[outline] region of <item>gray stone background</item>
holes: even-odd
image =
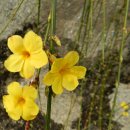
[[[31,27],[35,30],[35,27],[37,23],[38,0],[0,0],[0,48],[0,55],[2,55],[3,50],[2,50],[6,43],[7,38],[12,35],[20,31],[24,33],[27,29]],[[75,41],[79,25],[83,7],[83,0],[57,0],[57,34],[60,39],[62,43],[62,47],[57,50],[59,50],[59,54],[63,55],[66,51],[71,49]],[[55,123],[63,125],[67,123],[66,130],[75,130],[78,128],[72,128],[72,122],[76,120],[76,119],[80,117],[81,113],[80,109],[81,105],[80,105],[82,97],[76,94],[75,92],[73,93],[64,92],[64,94],[57,97],[53,99],[52,110],[52,119]],[[94,21],[97,21],[94,30],[93,38],[91,44],[90,43],[87,55],[84,60],[83,64],[87,66],[88,65],[94,64],[95,57],[98,57],[98,53],[101,49],[101,36],[102,20],[101,18],[102,12],[100,12],[100,5],[101,4],[97,5],[94,10]],[[121,80],[121,84],[119,88],[119,92],[117,100],[117,108],[122,101],[130,102],[129,88],[130,78],[130,50],[129,37],[123,53],[123,57],[125,62],[122,69],[122,79],[127,79],[125,83],[124,80]],[[115,32],[115,22],[110,21],[113,20],[113,16],[112,12],[121,11],[124,0],[119,0],[118,4],[115,9],[116,0],[110,0],[106,2],[107,7],[106,12],[107,10],[107,24],[111,23],[107,36],[107,46],[110,42],[111,38]],[[41,8],[40,23],[38,27],[40,29],[40,33],[43,39],[45,38],[42,34],[44,30],[44,25],[46,24],[48,15],[49,15],[50,4],[48,0],[41,0]],[[118,120],[119,124],[121,124],[121,130],[130,130],[130,117],[124,117]],[[43,114],[46,110],[46,97],[43,95],[44,91],[44,87],[42,84],[40,87],[41,103],[41,108]],[[18,130],[18,128],[12,127],[8,127],[9,121],[3,121],[0,116],[0,130],[6,130],[4,129],[13,130]],[[1,85],[5,85],[4,87],[12,80],[19,80],[19,78],[15,77],[10,78],[10,73],[4,84],[3,78],[0,74],[1,81]],[[120,32],[117,41],[114,45],[116,50],[119,46],[118,42],[119,44],[121,40]],[[1,59],[0,64],[0,69],[3,75],[6,71],[3,70],[3,62]],[[121,23],[118,25],[122,25],[123,13],[121,17],[117,17],[117,20]],[[128,15],[128,30],[129,32],[130,19],[130,15]],[[42,77],[46,70],[43,70],[41,74],[41,79]],[[71,106],[71,113],[68,118],[69,111]],[[115,119],[120,113],[116,112]],[[81,42],[77,47],[81,48]],[[113,95],[114,94],[110,95],[110,99],[112,99]],[[12,126],[17,124],[15,121]],[[83,53],[87,50],[83,49]],[[24,81],[20,79],[21,83]],[[98,17],[99,20],[95,19]],[[9,54],[7,51],[7,55]]]

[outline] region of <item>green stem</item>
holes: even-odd
[[[51,17],[50,18],[51,22],[50,20],[50,25],[48,25],[48,32],[50,29],[50,34],[52,38],[53,34],[54,36],[56,32],[56,0],[51,0]],[[49,90],[47,102],[47,111],[46,115],[47,113],[46,118],[46,130],[50,130],[50,126],[51,112],[51,106],[52,96],[53,92],[52,94],[52,89],[50,85]],[[50,52],[53,53],[54,52],[53,41],[52,39],[50,42]]]
[[[38,87],[38,93],[40,108],[41,106],[41,98],[39,86],[40,86],[39,78],[41,70],[41,69],[42,68],[38,69],[36,78]],[[41,4],[41,0],[38,0],[38,8],[37,12],[38,10],[37,15],[38,15],[37,20],[37,33],[39,33],[39,29],[40,19],[40,10]]]
[[[87,0],[84,0],[84,5],[81,18],[80,24],[77,35],[76,39],[77,37],[77,42],[79,42],[81,34],[81,32],[84,22],[84,17],[86,10],[87,5],[86,7]]]
[[[41,4],[41,0],[38,0],[38,12],[37,25],[37,31],[38,33],[39,29],[38,27],[40,23],[40,12]]]
[[[46,42],[48,37],[50,26],[50,21],[48,21],[47,28],[45,35],[44,41],[44,45],[46,45]]]
[[[102,40],[102,62],[104,66],[104,60],[105,56],[104,55],[105,51],[106,37],[106,0],[102,0],[102,4],[103,18],[103,25]],[[102,120],[103,112],[103,99],[104,95],[105,83],[103,79],[102,83],[100,95],[100,102],[99,113],[99,117],[98,121],[99,125],[99,129],[102,130],[102,124],[103,118]]]
[[[51,112],[51,108],[52,94],[52,90],[50,86],[49,89],[49,90],[47,102],[47,107],[46,120],[46,130],[50,130],[50,126]]]
[[[110,114],[109,121],[108,130],[112,130],[112,119],[114,112],[116,103],[117,93],[118,95],[118,90],[120,82],[120,76],[121,72],[122,60],[123,62],[122,55],[124,46],[126,38],[126,32],[127,20],[128,12],[129,4],[129,0],[127,0],[126,3],[126,8],[124,20],[123,30],[122,37],[122,41],[120,46],[119,57],[119,63],[118,72],[117,79],[115,85],[116,89],[115,87],[115,93],[113,102],[112,109]]]
[[[90,3],[90,39],[92,39],[93,35],[93,0],[91,0]]]
[[[50,29],[51,33],[50,31],[51,35],[51,36],[55,35],[56,31],[56,0],[51,0],[51,31]],[[50,45],[50,50],[53,54],[54,49],[53,44],[53,40],[51,40]]]
[[[102,6],[103,14],[103,29],[102,42],[102,61],[104,64],[104,53],[105,49],[106,37],[106,0],[101,1],[103,2]]]
[[[98,81],[98,77],[95,82],[97,83],[95,84],[94,85],[94,86],[92,98],[90,104],[90,109],[88,115],[88,117],[85,122],[85,130],[87,129],[88,130],[92,129],[90,127],[90,126],[92,122],[91,123],[92,119],[91,118],[94,107],[95,102],[95,98],[97,90],[97,87],[98,83],[97,85]]]
[[[100,93],[100,102],[99,113],[99,117],[98,121],[99,125],[99,130],[102,130],[103,118],[103,101],[105,88],[105,79],[103,79]]]

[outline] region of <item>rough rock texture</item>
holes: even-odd
[[[6,0],[4,1],[0,1],[0,9],[1,13],[0,22],[0,28],[1,28],[0,32],[1,36],[0,34],[0,40],[5,39],[10,35],[19,30],[22,30],[24,25],[27,23],[28,23],[32,24],[36,19],[35,20],[36,16],[37,9],[36,7],[37,5],[36,0],[23,0],[25,1],[21,0]],[[24,2],[21,2],[22,1]]]
[[[0,0],[0,49],[0,84],[2,87],[8,84],[12,80],[19,80],[19,76],[16,74],[10,74],[4,69],[3,65],[3,61],[7,58],[10,53],[7,47],[6,43],[7,43],[6,39],[11,35],[16,34],[24,35],[28,28],[36,31],[37,25],[38,0]],[[67,50],[71,50],[75,45],[75,41],[77,38],[77,32],[79,28],[80,20],[84,3],[82,0],[57,0],[57,35],[61,38],[62,46],[59,50],[59,52],[62,56]],[[80,103],[81,97],[76,95],[76,93],[69,93],[65,92],[64,94],[53,99],[52,110],[52,118],[55,130],[61,130],[62,126],[67,124],[66,130],[72,130],[72,125],[80,116]],[[102,29],[102,13],[100,4],[96,4],[100,1],[96,1],[94,7],[94,12],[93,20],[94,18],[93,24],[94,22],[93,31],[93,39],[89,40],[87,35],[84,41],[80,41],[78,47],[76,44],[77,50],[81,51],[83,43],[84,44],[82,53],[88,58],[87,61],[83,59],[83,63],[89,68],[88,64],[89,65],[94,64],[95,62],[92,57],[96,57],[98,53],[102,47],[102,41],[101,37]],[[110,0],[106,2],[107,28],[107,39],[106,45],[108,48],[114,46],[118,49],[121,39],[121,34],[123,19],[124,14],[122,10],[123,6],[123,1],[119,0],[119,1],[115,10],[116,0]],[[122,71],[121,76],[121,83],[130,83],[129,51],[130,52],[129,42],[129,38],[123,54],[124,59]],[[38,27],[40,31],[40,34],[43,34],[49,12],[50,6],[48,0],[41,0],[41,12],[40,23]],[[0,111],[4,111],[1,116],[6,116],[4,118],[7,122],[0,121],[0,130],[11,129],[9,125],[11,121],[6,114],[2,107],[1,107]],[[45,113],[46,105],[46,98],[44,95],[44,86],[42,85],[40,86],[41,104],[42,104],[41,108],[43,113]],[[88,99],[90,99],[91,95],[87,88],[91,88],[91,84],[87,84],[85,90],[84,98],[85,102],[85,109],[89,104]],[[25,128],[18,127],[14,127],[18,124],[15,122],[11,123],[11,127],[13,127],[13,130],[22,130]],[[41,130],[38,126],[42,126],[45,123],[43,119],[43,122],[37,123],[33,129],[36,130],[36,129]],[[83,26],[83,30],[81,31],[81,35],[84,34],[84,30],[86,27],[86,20],[81,23]],[[72,106],[74,101],[74,105],[72,108],[70,116],[67,122],[67,118],[71,104]],[[114,79],[116,74],[115,73],[117,69],[118,64],[116,64],[115,71],[113,68],[114,75],[111,76],[110,79]],[[0,98],[6,91],[2,88],[0,91]],[[115,62],[115,58],[117,55],[112,54],[113,62]],[[42,119],[41,114],[36,121]],[[125,100],[125,95],[120,97],[124,98],[120,101]],[[118,38],[114,40],[114,38],[118,33]],[[128,93],[123,91],[124,90],[120,90],[126,94]],[[19,126],[23,123],[18,122]],[[94,83],[95,79],[90,82]],[[113,12],[117,12],[116,16]],[[91,73],[87,76],[91,77]],[[130,20],[128,19],[128,23],[130,23]],[[94,70],[94,77],[95,75],[95,68]],[[128,129],[122,129],[125,130],[130,130]],[[45,36],[41,35],[43,38]],[[88,49],[86,53],[87,46]],[[90,97],[88,98],[88,94]],[[83,55],[80,56],[83,57]]]
[[[129,115],[128,117],[122,116],[122,112],[124,111],[123,108],[121,108],[120,104],[123,102],[125,102],[129,104],[130,102],[130,84],[123,84],[121,83],[118,90],[118,94],[117,97],[115,110],[116,110],[114,119],[115,121],[120,123],[121,127],[121,130],[129,130],[130,128],[130,122],[129,117],[130,119]],[[111,101],[110,104],[112,107],[112,102],[114,97],[113,93],[110,97]],[[130,113],[130,109],[129,108],[128,113]]]
[[[19,30],[22,30],[25,25],[29,23],[30,24],[32,24],[37,23],[38,3],[36,0],[7,0],[3,1],[0,1],[0,12],[1,10],[0,25],[1,30],[0,33],[0,40],[5,39],[10,35],[14,33]],[[69,30],[70,31],[70,30],[65,27],[69,25],[71,26],[71,29],[74,28],[73,23],[77,22],[77,19],[81,18],[80,17],[79,13],[81,12],[83,4],[83,1],[73,0],[72,2],[71,0],[63,1],[58,0],[57,3],[57,19],[57,33],[61,35],[65,33],[65,36]],[[42,26],[46,21],[49,14],[49,2],[45,0],[41,0],[41,9],[40,26]],[[73,31],[71,31],[71,34],[67,35],[69,36],[73,35]],[[62,29],[60,28],[61,26],[62,28]],[[63,30],[67,29],[66,30],[66,31]],[[72,7],[73,5],[73,9]]]

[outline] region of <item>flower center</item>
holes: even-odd
[[[25,103],[25,99],[22,97],[21,96],[18,100],[18,104],[21,105],[23,105]]]
[[[63,67],[59,72],[59,73],[63,75],[66,71]]]
[[[30,53],[27,51],[23,51],[22,54],[24,58],[26,58],[30,57]]]

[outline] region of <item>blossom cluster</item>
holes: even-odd
[[[64,88],[65,89],[69,91],[73,90],[78,86],[79,82],[78,80],[84,78],[86,73],[86,68],[82,66],[77,66],[76,64],[78,63],[79,59],[79,54],[75,51],[71,51],[66,54],[63,58],[57,58],[53,56],[49,51],[51,58],[48,55],[43,46],[42,38],[36,34],[32,31],[30,31],[25,34],[24,38],[18,35],[14,35],[8,38],[8,48],[11,50],[12,54],[5,60],[4,65],[7,70],[11,72],[19,72],[22,77],[26,79],[31,79],[37,71],[36,70],[46,65],[51,61],[50,65],[51,65],[50,71],[46,73],[43,77],[43,82],[46,86],[51,87],[54,94],[59,94],[63,93]],[[8,94],[3,96],[3,101],[4,107],[9,116],[10,117],[15,120],[19,120],[21,118],[27,121],[32,120],[36,117],[39,111],[39,108],[35,101],[37,97],[37,90],[33,84],[26,85],[22,86],[17,82],[11,82],[7,87],[7,92]]]

